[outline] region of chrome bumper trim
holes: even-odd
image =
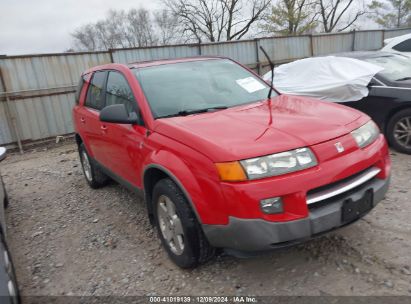
[[[341,194],[357,187],[373,178],[381,172],[381,169],[376,167],[372,167],[359,175],[354,178],[340,184],[334,186],[330,188],[307,196],[307,204],[312,204]]]

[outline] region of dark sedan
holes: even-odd
[[[19,303],[19,296],[17,288],[16,279],[13,265],[11,259],[10,253],[7,246],[6,239],[6,225],[4,213],[4,208],[7,207],[8,199],[1,174],[0,175],[0,242],[0,303],[5,304],[14,304]],[[0,162],[4,159],[6,155],[6,149],[0,146]]]
[[[397,150],[404,153],[411,154],[411,59],[402,55],[383,52],[352,52],[339,54],[336,56],[353,58],[375,64],[384,68],[383,71],[375,75],[369,86],[369,95],[361,100],[353,102],[345,102],[344,105],[352,107],[362,111],[371,116],[385,134],[391,146]]]

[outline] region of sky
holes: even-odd
[[[152,10],[160,8],[160,0],[49,0],[0,0],[0,55],[14,55],[44,53],[62,52],[71,47],[72,43],[70,33],[80,26],[103,18],[109,9],[126,9],[143,7]]]
[[[75,29],[82,25],[100,20],[105,17],[109,9],[126,9],[143,7],[150,10],[160,9],[161,5],[161,0],[0,0],[0,55],[14,55],[63,52],[72,47],[73,41],[70,35]],[[364,28],[375,28],[371,23],[369,19],[364,19],[358,23]]]

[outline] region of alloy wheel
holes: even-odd
[[[91,182],[92,180],[92,174],[90,162],[87,153],[84,151],[82,151],[82,155],[81,159],[84,172],[85,175],[87,180]]]
[[[164,195],[161,195],[158,200],[157,205],[157,214],[160,228],[162,235],[164,239],[167,243],[173,253],[177,255],[181,255],[184,250],[184,233],[181,221],[177,214],[175,205],[170,198]]]
[[[408,117],[404,117],[397,121],[397,122],[394,127],[394,136],[396,140],[398,143],[406,148],[411,148],[411,118],[409,115]]]

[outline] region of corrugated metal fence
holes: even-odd
[[[277,37],[228,42],[166,46],[156,47],[124,49],[115,49],[104,52],[91,52],[12,56],[0,57],[0,145],[15,143],[22,140],[23,146],[26,142],[48,138],[53,136],[72,133],[71,109],[74,103],[74,91],[81,72],[90,67],[111,62],[122,63],[158,59],[185,57],[203,55],[217,55],[230,57],[250,67],[260,73],[267,70],[267,63],[258,46],[263,46],[277,64],[308,57],[347,51],[374,50],[381,48],[385,39],[405,34],[411,33],[411,28],[405,29],[361,31],[333,34],[306,35],[293,37]]]

